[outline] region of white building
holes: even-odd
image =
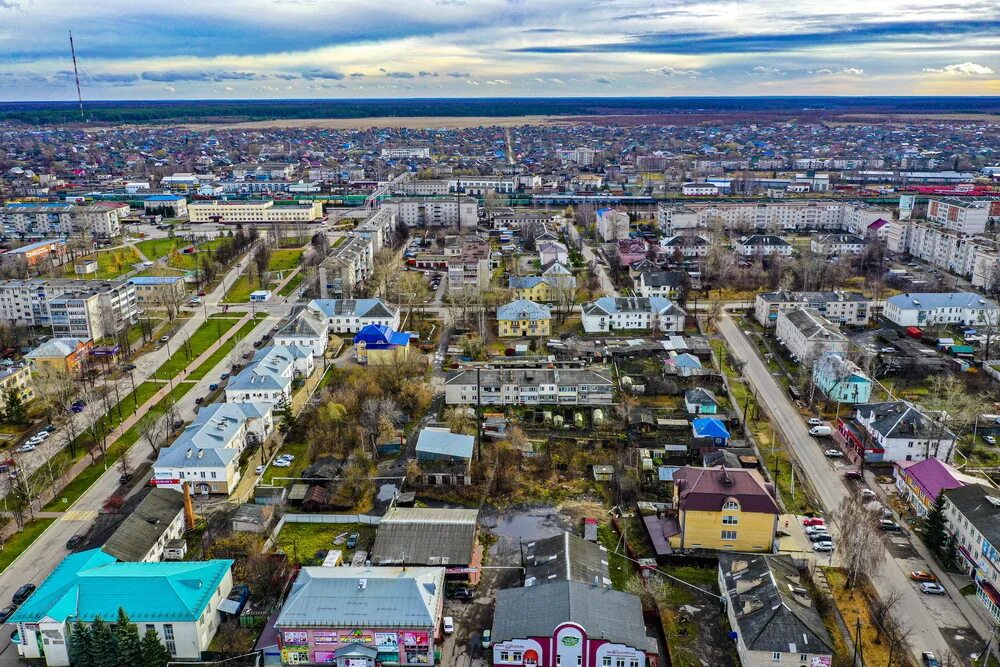
[[[865,239],[855,234],[847,233],[841,233],[837,234],[830,234],[811,241],[810,246],[813,253],[828,257],[833,256],[854,255],[862,253],[866,245]]]
[[[399,309],[378,299],[314,299],[308,304],[308,308],[318,313],[327,320],[331,333],[356,333],[369,324],[379,324],[387,326],[395,331],[400,329],[400,313]]]
[[[0,228],[5,238],[49,238],[61,236],[78,236],[87,234],[94,238],[107,239],[121,235],[121,210],[115,207],[96,205],[86,205],[78,206],[62,204],[10,204],[0,209]]]
[[[580,166],[588,166],[593,165],[595,158],[597,152],[593,149],[585,147],[578,147],[572,152],[573,157],[571,158]]]
[[[869,323],[871,314],[871,300],[860,293],[839,291],[825,292],[794,292],[778,291],[759,293],[755,296],[754,313],[755,318],[763,327],[771,327],[776,324],[779,311],[785,312],[800,308],[807,308],[815,310],[829,320],[841,325],[856,326],[865,326]]]
[[[320,202],[276,206],[272,200],[211,200],[191,202],[188,206],[189,219],[193,223],[215,222],[220,223],[264,224],[283,223],[289,224],[318,222],[324,219],[322,206]]]
[[[183,493],[169,488],[154,488],[140,502],[102,546],[101,550],[121,561],[136,562],[157,562],[163,560],[166,545],[172,540],[180,538],[185,531],[184,498]]]
[[[682,184],[682,195],[687,196],[714,196],[719,194],[719,189],[717,185],[709,183],[692,182]]]
[[[603,297],[582,306],[582,324],[587,333],[615,331],[644,330],[678,333],[683,333],[686,313],[672,301],[659,297],[627,297],[621,298]]]
[[[791,311],[779,311],[776,323],[776,337],[789,351],[794,358],[811,365],[818,357],[827,352],[837,352],[846,353],[848,346],[848,339],[840,333],[836,325],[825,318],[817,311],[812,309],[799,308]]]
[[[1000,533],[1000,490],[984,484],[969,484],[964,486],[945,490],[945,515],[947,522],[947,531],[954,537],[959,554],[959,562],[965,571],[974,578],[978,600],[1000,624]]]
[[[330,254],[319,266],[317,272],[320,296],[324,299],[331,290],[337,296],[351,297],[360,290],[374,272],[375,239],[370,236],[362,235],[352,237],[332,250]]]
[[[756,234],[748,237],[743,237],[737,242],[735,249],[738,254],[745,257],[791,256],[793,248],[790,243],[778,236],[763,234]]]
[[[478,201],[471,197],[458,196],[445,198],[423,197],[394,198],[382,202],[381,207],[391,210],[400,222],[409,227],[440,227],[473,228],[478,224]]]
[[[974,293],[961,292],[951,293],[910,293],[894,296],[887,299],[882,314],[890,321],[899,326],[930,326],[942,324],[960,324],[973,326],[983,323],[994,323],[998,321],[998,308],[996,304]]]
[[[602,209],[597,211],[596,216],[596,232],[599,239],[604,242],[612,242],[629,238],[629,232],[630,220],[628,214],[624,212],[611,209]]]
[[[0,319],[14,323],[51,328],[54,336],[98,340],[134,324],[138,317],[136,288],[127,282],[60,279],[0,281]]]
[[[863,447],[866,462],[922,461],[927,458],[937,458],[947,463],[952,458],[956,436],[942,425],[929,417],[908,401],[891,401],[891,402],[857,405],[853,425],[843,418],[838,424],[838,430],[845,438],[846,445],[860,455]]]
[[[445,385],[445,403],[451,405],[513,405],[538,404],[569,405],[607,405],[612,403],[613,386],[609,375],[589,369],[472,369],[449,372]]]
[[[309,349],[314,357],[322,357],[327,349],[329,338],[329,322],[316,311],[300,306],[291,314],[289,320],[275,335],[273,340],[274,346],[295,347],[300,347]]]
[[[749,229],[763,229],[775,232],[794,229],[806,229],[832,231],[846,231],[861,235],[870,223],[881,217],[888,219],[892,218],[891,211],[873,208],[863,203],[848,203],[829,200],[795,200],[775,202],[665,202],[658,205],[657,218],[661,228],[666,234],[677,234],[680,230],[701,229],[710,229],[720,225],[724,230]]]
[[[232,169],[232,175],[234,179],[239,180],[257,179],[272,180],[286,180],[292,177],[296,168],[296,164],[292,163],[276,162],[263,162],[261,163],[244,163],[236,165]]]
[[[985,232],[989,216],[990,207],[988,202],[982,201],[969,201],[950,198],[932,199],[928,202],[927,219],[933,222],[941,223],[946,228],[964,234],[980,234]]]
[[[426,159],[430,157],[430,148],[425,146],[401,146],[399,147],[383,147],[381,150],[381,157],[392,159]]]
[[[706,257],[708,255],[711,245],[705,237],[697,235],[686,234],[684,235],[677,235],[667,238],[661,239],[660,246],[667,252],[672,254],[679,252],[682,258],[690,259]]]
[[[295,378],[308,378],[313,372],[315,367],[311,349],[304,347],[290,347],[274,345],[258,350],[249,364],[234,377],[230,378],[225,389],[226,403],[263,403],[278,404],[285,400],[291,401],[292,385]]]
[[[517,187],[517,178],[513,176],[462,176],[449,179],[449,191],[453,193],[462,193],[470,195],[482,196],[489,192],[508,195],[516,193]]]
[[[564,244],[553,241],[544,241],[539,243],[537,249],[539,256],[540,266],[545,267],[553,263],[564,265],[569,264],[569,256],[568,249]]]

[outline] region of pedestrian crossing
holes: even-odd
[[[72,510],[64,513],[62,519],[69,521],[77,521],[81,522],[94,520],[98,516],[98,512],[93,510]]]

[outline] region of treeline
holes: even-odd
[[[994,97],[904,97],[888,98],[866,97],[755,97],[601,98],[575,98],[396,99],[380,100],[360,100],[120,101],[91,102],[84,105],[87,122],[121,123],[224,122],[284,119],[453,116],[458,117],[478,116],[497,117],[532,115],[596,115],[642,113],[782,112],[793,113],[822,110],[842,112],[909,113],[953,112],[989,114],[1000,111],[1000,101]],[[0,104],[0,121],[16,121],[34,125],[44,125],[79,122],[80,118],[77,104],[68,102],[21,102]]]
[[[231,235],[221,238],[219,244],[213,251],[201,254],[201,259],[196,271],[196,278],[199,286],[212,282],[225,268],[229,266],[257,240],[259,235],[257,230],[254,226],[246,230],[241,225],[236,228],[235,232],[230,231]]]

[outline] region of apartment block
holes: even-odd
[[[394,212],[398,220],[409,227],[441,227],[474,228],[478,223],[478,202],[473,197],[418,197],[396,198],[383,201],[381,206]]]
[[[945,198],[943,199],[932,199],[928,202],[927,219],[933,222],[940,223],[947,229],[964,234],[980,234],[984,232],[989,218],[990,207],[988,202],[960,200],[953,198]]]
[[[109,207],[94,205],[78,206],[62,204],[11,204],[0,209],[0,228],[5,238],[47,238],[59,236],[77,236],[88,234],[94,238],[111,238],[121,235],[120,219],[122,210],[117,207]]]
[[[787,229],[806,229],[863,233],[867,226],[879,218],[891,218],[891,212],[858,203],[848,203],[825,200],[797,200],[776,202],[702,202],[662,203],[658,205],[657,218],[663,232],[672,235],[682,230],[714,228],[719,225],[725,230],[742,229],[764,229],[776,231]]]
[[[51,327],[54,336],[78,338],[84,340],[96,340],[117,332],[136,322],[138,315],[137,305],[138,299],[134,285],[122,281],[54,280],[34,279],[0,281],[0,319],[30,326]]]
[[[310,223],[324,220],[322,205],[319,201],[309,204],[277,205],[271,200],[235,200],[231,201],[213,200],[192,202],[188,206],[189,219],[193,223],[260,223],[264,224],[281,223]]]
[[[837,326],[812,309],[799,308],[788,312],[779,312],[776,325],[776,336],[793,357],[805,363],[811,363],[822,355],[828,352],[846,353],[848,346],[848,339],[838,330]]]
[[[611,405],[613,396],[613,386],[609,374],[587,369],[565,369],[525,368],[508,369],[485,368],[454,371],[448,374],[445,387],[445,402],[450,405],[513,405],[536,404],[567,405]]]
[[[764,327],[775,326],[779,312],[786,312],[799,308],[807,308],[815,310],[831,321],[841,325],[858,326],[867,326],[871,315],[871,300],[860,293],[835,291],[831,292],[795,292],[777,291],[756,294],[754,312],[755,319]]]

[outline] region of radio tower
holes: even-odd
[[[84,112],[82,100],[82,96],[75,52],[74,41],[70,30],[69,36],[75,80],[76,88],[78,95],[79,110],[81,119],[84,119]]]

